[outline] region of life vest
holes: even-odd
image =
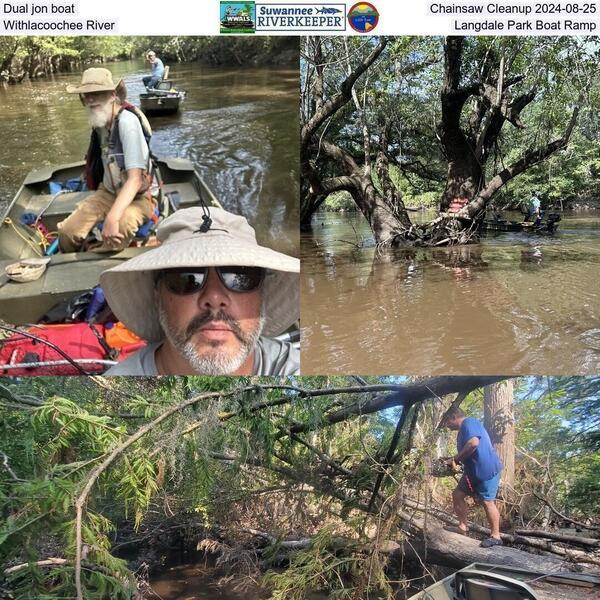
[[[127,101],[123,101],[117,114],[114,119],[110,133],[108,144],[109,169],[111,169],[111,177],[117,191],[122,186],[126,178],[125,164],[122,144],[119,134],[119,119],[124,109],[132,113],[139,119],[150,156],[150,164],[152,165],[152,156],[150,152],[150,142],[152,134],[152,130],[147,118],[141,110]],[[104,165],[102,159],[102,151],[99,131],[93,127],[86,157],[85,178],[88,189],[96,190],[104,177]],[[149,179],[146,183],[146,188],[140,191],[145,191],[151,182],[151,173],[148,173]]]
[[[88,323],[73,323],[71,324],[43,325],[33,326],[25,330],[37,337],[40,341],[27,338],[17,332],[0,342],[0,374],[13,376],[44,375],[81,375],[80,371],[65,361],[64,357],[43,342],[48,341],[59,347],[73,360],[82,359],[105,361],[113,356],[107,356],[107,349],[118,351],[117,361],[122,361],[144,346],[145,342],[124,327],[120,322],[111,327],[101,324],[94,324],[95,333]],[[81,363],[82,369],[88,373],[103,373],[109,366],[104,362],[87,362]],[[64,363],[48,366],[39,366],[35,364],[45,362]],[[10,369],[2,368],[9,365],[20,367]]]

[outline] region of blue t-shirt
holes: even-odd
[[[151,69],[152,77],[156,77],[160,79],[162,79],[162,78],[164,74],[164,66],[162,61],[157,56],[152,64],[151,62]]]
[[[489,435],[481,423],[476,418],[468,417],[463,420],[457,438],[457,448],[459,453],[461,451],[468,440],[474,437],[478,437],[480,441],[474,453],[464,461],[464,470],[467,475],[481,481],[486,481],[496,476],[503,468],[499,458],[491,442]]]

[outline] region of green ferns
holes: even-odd
[[[19,568],[7,574],[7,581],[17,598],[47,598],[74,597],[73,560],[75,552],[74,523],[74,501],[90,469],[126,435],[125,426],[111,426],[109,417],[94,415],[70,400],[56,396],[49,399],[33,412],[29,423],[34,433],[32,460],[29,466],[31,479],[13,482],[9,493],[0,495],[0,508],[7,517],[0,528],[0,560]],[[83,568],[86,598],[131,598],[137,587],[124,561],[111,556],[109,534],[113,529],[112,521],[90,508],[85,513],[82,530],[85,553]],[[101,485],[105,492],[114,493],[125,501],[125,507],[133,510],[139,523],[156,488],[156,471],[146,455],[133,453],[104,478]],[[63,561],[63,564],[41,564],[50,557]]]
[[[312,539],[310,547],[305,550],[301,550],[291,555],[289,568],[282,572],[270,571],[264,577],[265,583],[272,588],[271,600],[303,600],[316,590],[326,590],[330,599],[366,600],[370,598],[391,598],[392,590],[384,573],[385,563],[376,552],[365,552],[358,543],[348,542],[336,537],[332,526],[322,528]],[[278,544],[272,547],[272,555],[277,554]]]

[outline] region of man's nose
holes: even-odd
[[[222,308],[228,306],[230,301],[229,292],[223,285],[215,269],[213,268],[209,268],[206,283],[198,297],[198,302],[202,308]]]

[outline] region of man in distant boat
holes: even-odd
[[[148,343],[146,347],[108,371],[106,375],[258,375],[281,376],[298,374],[299,368],[299,350],[291,342],[275,338],[293,326],[299,319],[299,260],[258,244],[254,230],[244,218],[221,209],[204,206],[178,210],[157,227],[159,246],[104,272],[99,280],[110,308],[124,325]]]
[[[147,51],[146,58],[151,66],[151,75],[144,77],[142,81],[144,85],[147,89],[155,89],[162,80],[164,75],[165,68],[161,59],[157,57],[155,51]]]
[[[78,94],[87,114],[92,130],[91,138],[86,158],[86,182],[88,189],[97,191],[81,203],[69,217],[58,224],[59,245],[62,252],[74,252],[80,250],[88,235],[100,223],[102,243],[95,251],[116,251],[128,246],[140,226],[153,217],[154,205],[150,190],[151,184],[151,166],[148,142],[151,132],[149,124],[143,114],[132,105],[126,102],[126,92],[123,80],[115,84],[110,71],[104,68],[91,68],[84,71],[80,86],[67,85],[67,93]]]
[[[526,204],[526,208],[525,221],[532,222],[537,225],[541,220],[541,206],[540,191],[534,191],[532,196]]]
[[[464,472],[452,495],[455,514],[459,521],[458,527],[446,527],[447,530],[466,535],[468,531],[468,510],[467,497],[473,497],[483,505],[490,528],[490,537],[481,542],[481,546],[487,548],[502,544],[500,533],[500,515],[495,503],[501,477],[502,464],[492,444],[488,433],[484,427],[476,418],[467,417],[459,407],[452,407],[445,415],[441,425],[457,432],[457,454],[446,461],[450,465],[463,464]]]

